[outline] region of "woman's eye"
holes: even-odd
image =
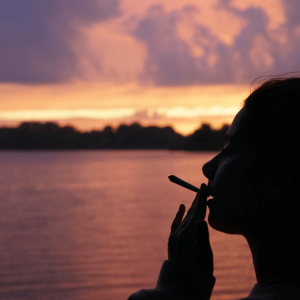
[[[227,153],[228,151],[228,149],[223,146],[224,147],[219,147],[219,151],[224,152],[222,153]]]

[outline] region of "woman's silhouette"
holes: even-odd
[[[142,290],[130,296],[129,300],[163,299],[190,300],[210,300],[215,281],[213,274],[213,255],[210,245],[207,224],[204,220],[207,206],[209,207],[208,223],[212,228],[225,233],[242,235],[246,238],[252,253],[257,282],[246,299],[291,300],[300,298],[300,223],[298,203],[300,199],[298,195],[300,172],[299,135],[300,77],[284,77],[270,79],[261,84],[243,103],[243,107],[235,117],[225,137],[225,145],[221,152],[203,166],[202,170],[208,181],[208,185],[203,184],[184,220],[185,206],[181,205],[172,224],[168,247],[168,260],[163,263],[156,288],[149,290]],[[211,201],[206,199],[212,195]]]

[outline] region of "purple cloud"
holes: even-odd
[[[147,48],[148,56],[144,66],[144,70],[140,77],[142,82],[152,82],[160,86],[170,86],[200,84],[229,83],[249,83],[255,78],[270,73],[282,73],[300,70],[300,29],[300,20],[298,14],[300,7],[299,0],[285,0],[284,5],[287,22],[279,27],[271,30],[268,27],[268,17],[262,9],[251,7],[243,12],[231,6],[229,1],[220,1],[216,9],[221,8],[242,18],[246,24],[235,38],[232,45],[225,44],[222,40],[212,33],[210,29],[200,24],[194,23],[194,29],[193,42],[202,48],[202,56],[195,56],[189,44],[179,36],[177,26],[183,15],[197,10],[197,8],[189,5],[181,10],[170,12],[165,12],[162,6],[154,6],[149,9],[147,15],[138,24],[137,28],[132,32],[133,36],[143,41]],[[215,55],[214,62],[210,64],[210,57],[212,53]],[[277,37],[282,35],[286,40],[286,44]]]
[[[72,41],[77,38],[80,38],[79,27],[85,26],[119,15],[119,5],[118,0],[31,0],[1,0],[0,5],[0,82],[37,83],[53,83],[67,81],[75,75],[81,75],[77,65],[78,59],[72,48]]]
[[[252,7],[242,11],[230,5],[230,0],[220,0],[214,8],[227,11],[244,20],[246,24],[234,39],[232,44],[228,45],[203,24],[194,22],[190,19],[193,24],[193,44],[198,45],[202,52],[200,56],[195,55],[189,43],[181,37],[178,31],[178,25],[188,15],[197,12],[198,8],[190,5],[178,10],[166,12],[162,5],[150,7],[145,17],[139,21],[137,27],[130,34],[137,39],[143,41],[147,49],[147,57],[139,80],[144,83],[153,82],[159,86],[171,86],[200,84],[233,83],[249,83],[256,77],[269,73],[283,73],[300,69],[300,20],[298,15],[300,4],[299,0],[288,0],[282,1],[285,10],[286,22],[275,29],[268,28],[269,19],[264,10]],[[74,42],[85,46],[85,39],[79,30],[84,26],[88,26],[120,15],[119,0],[2,0],[0,4],[0,82],[8,82],[36,84],[65,82],[75,77],[85,76],[79,66],[79,58],[73,47]],[[99,71],[101,74],[101,56]]]

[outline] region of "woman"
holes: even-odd
[[[184,204],[180,206],[172,225],[168,246],[168,260],[163,263],[156,288],[149,290],[142,290],[130,296],[128,300],[165,299],[188,300],[210,300],[215,281],[213,274],[213,255],[210,245],[207,224],[204,220],[207,206],[209,207],[208,223],[213,228],[224,233],[241,235],[246,238],[252,253],[257,282],[246,299],[291,300],[300,299],[300,248],[299,237],[298,188],[300,176],[298,142],[299,129],[300,77],[280,78],[269,79],[259,86],[243,103],[243,107],[235,117],[225,137],[225,145],[221,152],[203,166],[202,170],[208,181],[208,185],[203,184],[185,218],[182,220],[185,210]],[[208,196],[214,197],[207,201]]]

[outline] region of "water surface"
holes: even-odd
[[[195,193],[169,182],[167,176],[173,174],[197,186],[208,181],[202,173],[202,165],[217,153],[195,153],[176,151],[87,151],[27,152],[0,152],[1,169],[0,174],[0,300],[22,299],[41,300],[80,299],[114,300],[127,299],[129,295],[143,288],[151,288],[155,286],[162,262],[167,258],[167,243],[172,221],[181,202],[189,207],[195,197]],[[211,300],[236,299],[247,296],[255,282],[255,278],[250,251],[246,242],[242,237],[223,234],[210,228],[211,242],[214,254],[216,283]]]

